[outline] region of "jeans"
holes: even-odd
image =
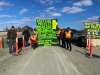
[[[15,53],[16,51],[16,39],[10,39],[9,42],[9,53]]]
[[[65,47],[65,39],[64,38],[60,39],[62,40],[62,47]]]
[[[70,39],[66,39],[65,42],[66,46],[67,44],[67,50],[68,48],[71,52],[72,48],[71,41]]]

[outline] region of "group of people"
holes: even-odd
[[[18,34],[15,27],[13,25],[10,30],[9,29],[7,33],[7,37],[9,48],[9,53],[12,54],[16,54],[16,42],[18,42],[18,49],[22,48],[20,49],[22,49],[23,44],[23,40],[26,47],[29,43],[30,44],[33,45],[31,47],[35,49],[37,46],[37,35],[34,30],[34,33],[33,31],[31,35],[29,31],[27,31],[27,30],[22,32]]]
[[[23,44],[23,40],[25,44],[26,47],[29,43],[31,46],[31,47],[35,49],[38,45],[37,40],[37,32],[36,34],[35,29],[32,33],[31,35],[29,31],[27,31],[27,30],[19,34],[18,35],[16,29],[13,25],[9,31],[8,29],[7,36],[9,47],[9,53],[12,54],[16,54],[16,41],[18,41],[18,47],[21,48],[22,48]],[[62,46],[64,48],[68,49],[70,52],[72,49],[71,43],[73,36],[73,34],[70,28],[69,27],[66,29],[59,29],[58,33],[57,34],[58,41],[60,46]]]
[[[72,51],[72,47],[71,43],[73,38],[73,33],[69,27],[66,29],[59,29],[58,33],[57,34],[58,44],[64,48],[69,49],[67,50]]]

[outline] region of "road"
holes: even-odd
[[[96,58],[91,58],[91,59],[86,57],[84,54],[85,50],[84,52],[82,49],[75,46],[73,46],[73,51],[71,52],[67,50],[66,50],[63,48],[61,48],[57,46],[54,46],[50,47],[38,47],[38,48],[34,50],[30,48],[28,48],[27,52],[23,53],[22,55],[16,56],[9,55],[7,50],[0,50],[5,53],[0,54],[1,57],[0,62],[0,75],[99,75],[100,64],[99,61],[100,59]],[[83,51],[83,55],[82,53]]]

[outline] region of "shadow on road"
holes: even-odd
[[[89,57],[89,54],[88,53],[77,50],[76,51],[76,52],[81,53],[81,54],[87,56],[85,57]],[[100,58],[100,56],[96,54],[94,54],[93,53],[92,58]]]
[[[84,55],[87,54],[81,51],[77,50],[75,51]]]
[[[93,57],[96,58],[100,58],[100,56],[95,54],[93,54]]]

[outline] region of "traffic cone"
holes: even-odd
[[[18,38],[16,38],[16,53],[17,57],[19,54],[18,43]]]
[[[0,48],[3,48],[3,39],[4,38],[0,37]]]
[[[93,47],[92,40],[93,39],[89,38],[87,40],[87,49],[88,51],[87,52],[90,57],[92,57],[93,53]]]
[[[92,39],[90,39],[90,57],[92,57],[93,53],[93,48]]]

